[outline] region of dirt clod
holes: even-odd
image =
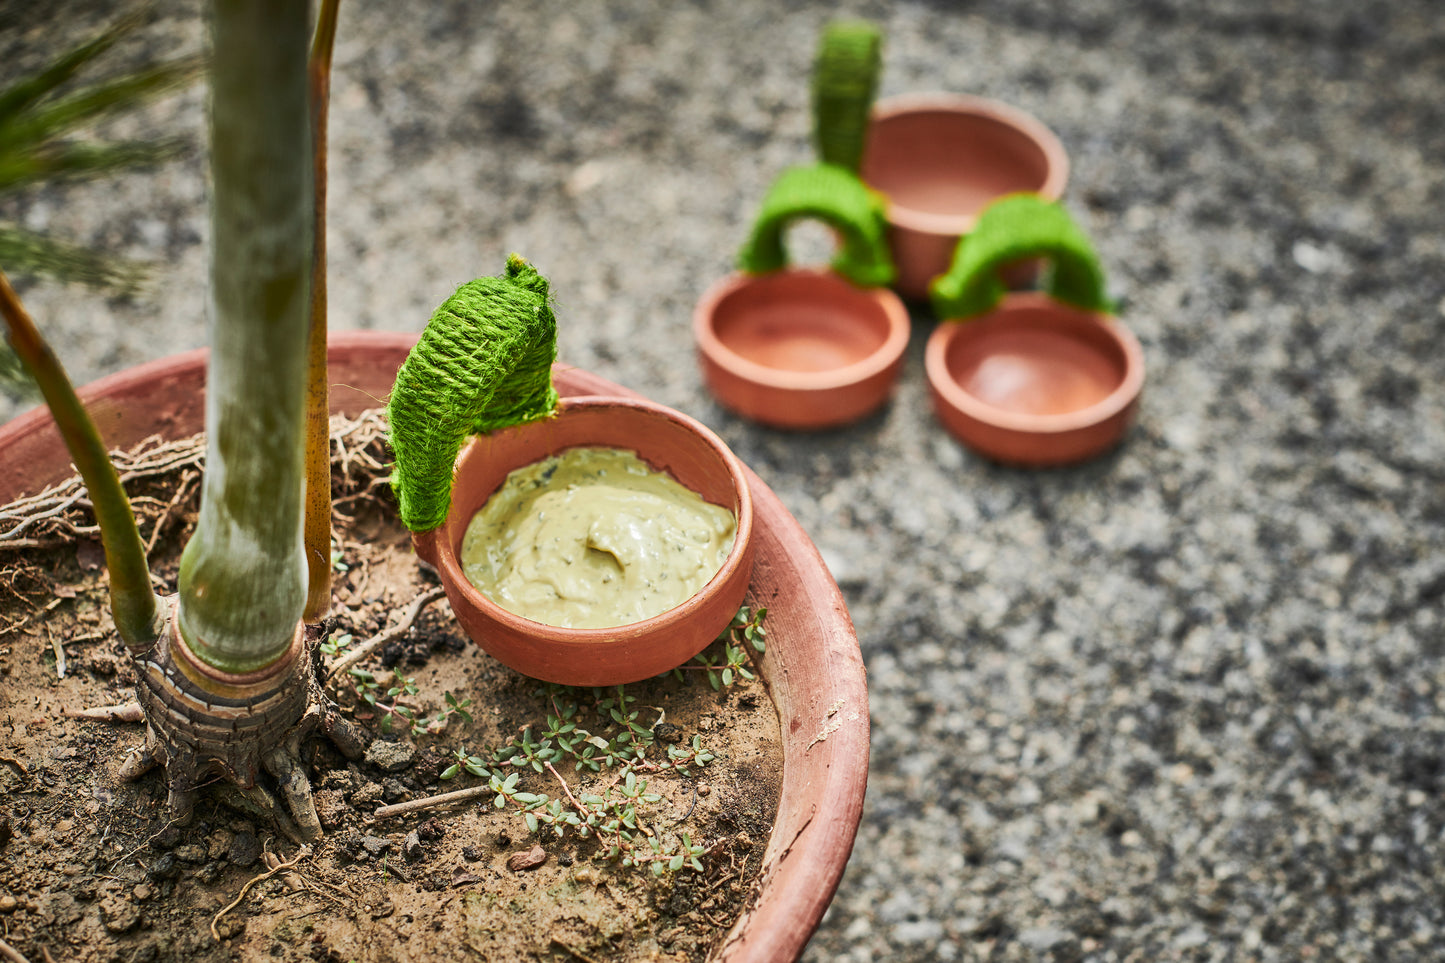
[[[385,773],[397,773],[410,768],[416,757],[416,747],[408,743],[376,740],[367,748],[364,761],[368,765],[373,766]]]
[[[234,836],[227,854],[227,858],[233,865],[243,868],[247,868],[255,864],[260,857],[262,850],[260,842],[254,833],[242,831]]]
[[[140,908],[130,901],[117,897],[111,897],[101,902],[100,907],[102,920],[106,930],[113,934],[126,933],[138,926],[142,918]]]

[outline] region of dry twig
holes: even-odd
[[[327,681],[331,681],[379,648],[406,633],[426,606],[445,595],[442,586],[434,586],[415,598],[411,605],[395,624],[348,651],[334,662],[327,672]]]
[[[198,480],[203,472],[206,450],[204,434],[163,442],[157,435],[146,439],[129,451],[110,452],[121,482],[131,494],[130,501],[140,526],[150,526],[147,553],[153,550],[163,529],[177,513],[192,510],[198,498]],[[0,552],[58,547],[99,533],[84,484],[78,475],[0,507]],[[387,429],[384,411],[374,408],[353,419],[338,415],[331,419],[334,495],[345,502],[375,496],[389,472],[385,443]]]
[[[466,801],[481,796],[489,795],[494,791],[488,786],[478,786],[400,803],[379,807],[374,813],[375,818],[384,818],[406,814],[417,811]]]
[[[127,703],[76,710],[66,709],[61,711],[65,717],[91,721],[114,722],[144,722],[143,710],[139,702],[132,701]]]

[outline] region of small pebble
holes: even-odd
[[[539,845],[535,845],[529,850],[512,853],[506,860],[506,865],[508,869],[514,872],[534,869],[539,867],[547,860],[547,852]]]
[[[173,878],[178,875],[179,871],[176,855],[168,852],[163,854],[153,862],[147,871],[147,875],[154,880],[160,880]]]
[[[361,846],[367,853],[373,857],[379,857],[390,851],[392,844],[390,840],[383,837],[367,835],[361,841]]]

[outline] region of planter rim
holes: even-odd
[[[861,288],[828,269],[816,268],[787,268],[782,271],[761,275],[738,272],[720,279],[706,290],[694,310],[693,328],[696,341],[706,356],[738,378],[766,387],[787,391],[825,391],[857,384],[882,373],[898,362],[907,347],[910,333],[909,316],[897,295],[887,288]],[[821,285],[846,285],[875,301],[888,321],[888,332],[882,345],[863,359],[841,367],[820,371],[794,371],[769,367],[744,357],[719,338],[712,324],[718,305],[726,298],[755,284],[764,283],[781,275],[805,280],[814,279]]]
[[[904,93],[881,99],[874,105],[872,121],[875,125],[903,115],[928,112],[951,113],[981,118],[1011,129],[1032,141],[1044,155],[1047,171],[1044,183],[1034,192],[1049,201],[1058,201],[1063,194],[1070,174],[1068,154],[1058,136],[1041,121],[1028,112],[1003,102],[971,94],[937,91]],[[896,226],[924,233],[947,237],[957,237],[969,233],[977,215],[951,215],[921,210],[896,203],[890,199],[888,205],[888,219]]]
[[[1005,296],[998,306],[988,313],[965,321],[941,322],[930,337],[925,349],[925,368],[928,381],[943,402],[977,421],[1022,434],[1047,435],[1068,433],[1097,424],[1117,415],[1136,400],[1142,389],[1144,378],[1144,359],[1141,345],[1132,332],[1110,316],[1060,303],[1040,292],[1014,292]],[[1024,312],[1037,315],[1045,312],[1091,320],[1110,337],[1125,358],[1124,375],[1120,383],[1110,394],[1091,405],[1070,412],[1046,415],[1017,412],[985,402],[963,388],[950,374],[947,364],[948,350],[954,342],[971,337],[973,325],[986,322],[1006,322],[1009,314]]]

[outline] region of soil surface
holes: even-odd
[[[112,631],[100,548],[81,528],[79,539],[0,555],[0,938],[30,961],[289,960],[367,961],[494,960],[701,960],[718,944],[747,902],[776,812],[782,769],[778,720],[763,683],[740,679],[715,691],[701,669],[625,687],[636,723],[655,740],[646,757],[652,766],[698,743],[717,757],[701,766],[638,773],[658,800],[637,806],[639,824],[670,854],[687,835],[700,865],[661,873],[607,859],[596,837],[530,831],[517,803],[497,807],[491,792],[455,805],[378,818],[377,808],[486,783],[464,770],[443,781],[459,750],[489,760],[530,725],[537,740],[550,713],[574,703],[578,722],[601,745],[622,731],[606,711],[618,692],[543,686],[500,665],[459,633],[444,597],[424,608],[406,631],[359,663],[386,687],[400,671],[417,689],[403,700],[423,722],[445,713],[447,692],[470,701],[470,722],[454,714],[439,732],[418,733],[369,704],[345,673],[327,691],[374,739],[364,759],[350,764],[323,739],[310,748],[309,770],[326,836],[306,849],[234,805],[222,785],[204,792],[190,826],[169,823],[160,772],[121,784],[115,774],[127,751],[143,742],[142,725],[75,719],[71,712],[130,701],[134,679],[129,657]],[[329,637],[360,643],[391,628],[435,579],[419,565],[380,485],[338,502],[338,557]],[[525,763],[499,767],[520,776],[514,789],[566,802],[616,796],[626,787],[615,767],[580,774],[568,758],[538,772]],[[189,531],[191,492],[168,510],[151,565],[172,592],[178,551]],[[131,496],[166,504],[165,490]]]

